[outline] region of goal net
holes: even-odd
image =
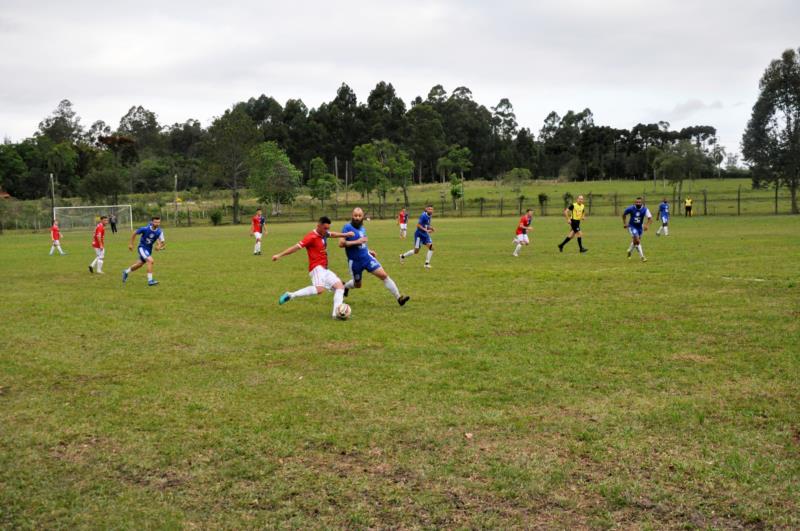
[[[131,205],[92,205],[90,206],[62,207],[54,207],[54,213],[55,219],[58,220],[61,230],[71,230],[89,228],[94,228],[99,221],[101,216],[105,215],[112,219],[115,215],[117,228],[133,230],[132,209]]]

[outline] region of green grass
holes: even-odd
[[[623,257],[629,239],[616,218],[590,218],[585,224],[588,255],[578,255],[573,242],[562,255],[555,249],[567,226],[556,217],[536,220],[532,247],[511,258],[514,219],[448,219],[437,222],[434,269],[424,272],[420,255],[401,267],[395,257],[411,243],[398,240],[391,222],[370,222],[370,244],[411,302],[400,309],[374,277],[348,298],[354,315],[348,323],[330,320],[330,294],[277,306],[279,293],[307,285],[305,256],[295,255],[273,264],[267,256],[299,240],[310,224],[271,225],[263,257],[254,257],[246,226],[165,230],[169,249],[156,255],[157,288],[147,288],[141,270],[122,288],[118,272],[133,260],[122,234],[109,238],[105,277],[90,276],[85,267],[93,256],[88,234],[68,233],[63,243],[70,255],[48,257],[48,236],[8,233],[0,237],[0,273],[5,285],[0,318],[0,528],[290,527],[294,528],[667,527],[800,527],[800,378],[799,302],[800,218],[764,217],[674,219],[670,238],[645,237],[646,264]],[[332,249],[332,270],[345,275],[343,252]]]

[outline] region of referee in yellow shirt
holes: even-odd
[[[577,239],[580,253],[584,253],[589,250],[582,245],[582,234],[580,224],[582,220],[586,218],[584,200],[583,196],[579,195],[576,201],[565,208],[564,213],[567,223],[570,227],[570,232],[561,244],[558,245],[559,251],[562,252],[565,245],[573,238],[577,236]]]

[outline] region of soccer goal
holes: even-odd
[[[55,219],[58,220],[61,230],[70,230],[88,228],[93,228],[99,221],[101,216],[116,216],[116,223],[119,228],[126,227],[133,231],[132,208],[129,204],[127,205],[98,205],[66,207],[54,207],[54,213]]]

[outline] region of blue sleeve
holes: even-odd
[[[633,208],[632,206],[628,206],[623,213],[623,216],[631,215],[633,212]]]
[[[351,231],[355,232],[355,230],[351,225],[350,223],[346,223],[343,227],[342,230],[343,234]],[[346,237],[347,242],[348,241],[352,241],[357,238],[353,237]]]
[[[425,219],[426,215],[424,214],[422,214],[419,219],[417,223],[424,226],[425,224]]]
[[[135,234],[142,234],[148,230],[148,227],[139,227],[135,232]]]

